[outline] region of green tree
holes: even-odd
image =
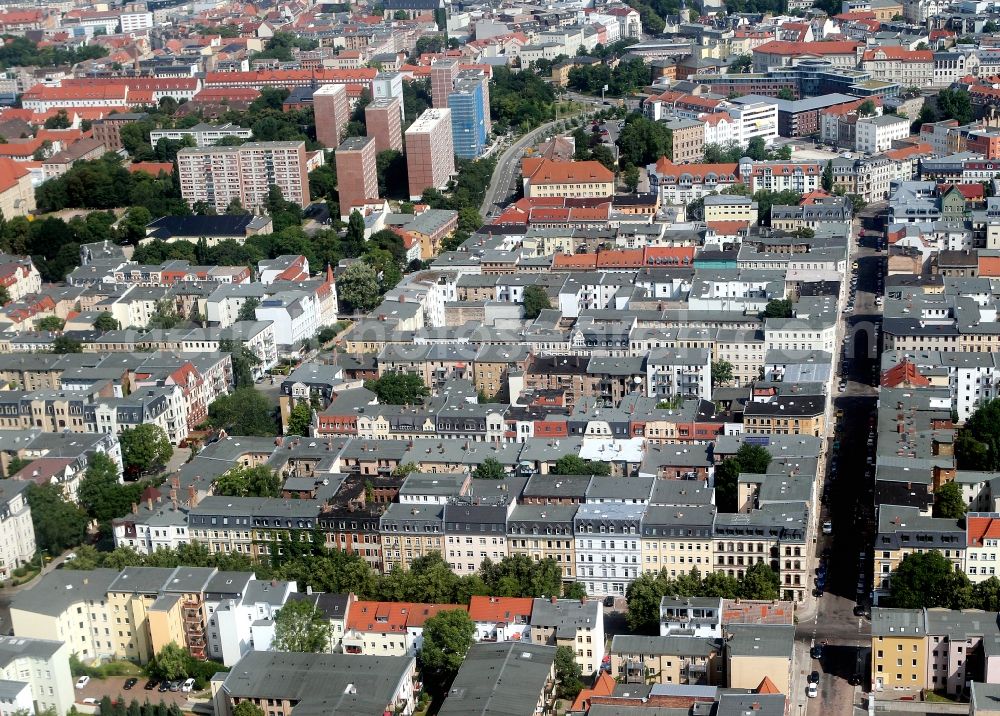
[[[983,34],[995,34],[1000,30],[1000,26],[996,22],[992,20],[988,20],[983,27]],[[927,49],[926,46],[926,43],[919,43],[925,45],[923,49]]]
[[[1000,612],[1000,580],[994,576],[982,582],[977,583],[972,587],[973,601],[974,607],[989,612]]]
[[[780,583],[779,577],[769,565],[764,562],[759,562],[747,568],[740,582],[740,598],[755,600],[771,600],[778,599]]]
[[[425,397],[429,395],[429,390],[420,377],[415,374],[392,371],[386,373],[378,379],[364,382],[365,388],[375,393],[380,403],[391,405],[410,405],[418,403]]]
[[[584,686],[582,679],[582,667],[577,663],[575,653],[571,647],[564,645],[557,647],[554,664],[556,677],[558,684],[558,694],[560,698],[571,700],[575,699]]]
[[[338,297],[345,312],[353,310],[364,312],[368,312],[377,306],[380,298],[379,283],[377,275],[371,267],[361,261],[351,264],[337,280]]]
[[[955,449],[958,468],[964,470],[985,470],[994,471],[1000,468],[1000,399],[992,399],[980,404],[960,430],[956,443]]]
[[[279,497],[281,488],[281,480],[275,472],[266,465],[261,465],[254,467],[235,467],[217,478],[214,484],[215,494],[228,496],[247,497]]]
[[[236,388],[252,388],[254,384],[253,367],[259,365],[262,361],[242,341],[234,340],[221,340],[219,344],[219,353],[228,353],[232,362],[233,376],[233,383]]]
[[[163,647],[159,653],[155,655],[154,663],[149,671],[159,678],[172,681],[188,677],[187,661],[188,653],[174,642],[170,642]]]
[[[51,315],[40,319],[35,322],[36,329],[40,331],[47,331],[54,332],[61,331],[65,325],[65,321],[57,316]]]
[[[141,474],[166,465],[173,453],[173,449],[165,432],[157,424],[145,423],[122,431],[119,436],[123,459],[127,471],[134,474]]]
[[[587,598],[587,592],[584,584],[577,581],[564,584],[563,593],[563,597],[567,599],[578,600]]]
[[[730,383],[734,378],[732,364],[728,361],[722,360],[712,362],[711,367],[711,379],[713,385],[721,385]]]
[[[791,299],[772,299],[766,305],[762,315],[765,318],[791,318],[793,315],[793,305]]]
[[[263,710],[248,700],[243,700],[233,708],[233,716],[266,716]]]
[[[308,436],[312,420],[312,408],[308,402],[303,401],[296,404],[290,413],[288,423],[287,434],[292,435]]]
[[[348,257],[356,257],[363,253],[365,237],[365,226],[363,216],[356,210],[352,210],[349,216],[348,224],[344,241],[344,246],[345,252]]]
[[[656,161],[660,157],[666,155],[672,155],[672,138],[670,130],[661,122],[655,122],[639,114],[632,114],[627,117],[625,125],[618,137],[619,158],[622,163],[634,166],[644,166]]]
[[[279,434],[279,427],[275,417],[276,409],[265,396],[251,387],[243,387],[235,390],[229,395],[221,396],[209,405],[209,422],[213,427],[226,429],[231,435],[266,436],[275,436]]]
[[[656,576],[648,573],[643,573],[629,584],[626,591],[627,606],[626,617],[626,624],[630,632],[648,634],[659,633],[660,613],[660,604],[664,594]]]
[[[118,330],[120,329],[120,323],[108,312],[102,312],[94,321],[93,326],[97,331],[104,332]]]
[[[956,570],[951,561],[938,551],[931,550],[924,552],[907,554],[892,574],[890,582],[890,598],[892,606],[899,608],[917,609],[927,607],[961,608],[955,604],[962,593],[968,589],[969,583],[965,574]]]
[[[628,191],[633,193],[637,191],[640,179],[640,175],[638,167],[630,166],[622,172],[622,180],[627,190]]]
[[[739,509],[738,500],[738,478],[741,473],[756,474],[765,474],[772,458],[769,452],[762,446],[743,443],[735,455],[727,458],[716,468],[715,479],[716,503],[720,512],[734,513]]]
[[[60,335],[55,338],[52,345],[52,352],[56,354],[83,353],[83,346],[80,341],[70,337]]]
[[[440,612],[425,621],[423,631],[423,643],[420,656],[426,679],[429,683],[432,691],[442,693],[447,690],[458,671],[472,645],[475,631],[475,626],[465,609],[454,609]]]
[[[542,287],[535,285],[530,285],[524,289],[524,314],[525,318],[532,319],[537,318],[541,311],[552,308],[548,295]]]
[[[736,56],[727,68],[727,74],[738,74],[752,72],[753,59],[751,54],[742,54],[737,56]]]
[[[256,297],[251,296],[246,299],[239,308],[237,316],[237,321],[256,321],[256,310],[260,305],[260,300]]]
[[[6,287],[0,286],[0,306],[4,306],[12,300],[9,292]],[[0,224],[2,224],[2,213],[0,213]]]
[[[795,99],[794,91],[787,87],[783,87],[778,90],[777,97],[779,99],[791,101]]]
[[[181,322],[181,318],[177,312],[174,302],[170,299],[162,299],[157,301],[155,309],[146,326],[151,329],[171,329],[177,326]]]
[[[136,243],[141,239],[146,237],[146,227],[152,220],[152,216],[148,208],[141,206],[133,206],[128,209],[120,221],[118,227],[118,236],[123,241],[132,244]]]
[[[492,457],[487,457],[472,473],[473,477],[477,479],[482,479],[503,480],[507,475],[507,471],[499,461]]]
[[[967,124],[975,118],[970,96],[967,90],[944,88],[937,94],[937,106],[939,114],[943,117],[957,120],[960,125]]]
[[[31,512],[37,547],[52,554],[57,554],[68,548],[82,543],[85,538],[88,520],[86,513],[80,508],[66,501],[62,488],[56,484],[40,485],[30,482],[27,489],[27,497]]]
[[[961,488],[958,484],[952,481],[942,485],[935,490],[934,516],[938,517],[958,520],[964,518],[966,511],[966,505]]]
[[[120,482],[117,466],[113,460],[103,453],[98,452],[91,457],[84,476],[79,485],[77,496],[78,502],[91,518],[100,523],[106,523],[115,518],[128,514],[133,503],[137,502],[144,486],[139,483],[125,485]]]
[[[288,600],[275,617],[273,648],[279,651],[307,653],[317,653],[329,650],[331,638],[331,624],[322,611],[308,601],[300,600]]]
[[[554,467],[554,474],[563,475],[610,475],[610,468],[608,464],[603,462],[586,460],[574,455],[565,455],[557,460]]]
[[[866,117],[875,116],[876,108],[874,104],[871,100],[866,100],[858,106],[857,112],[859,117]]]

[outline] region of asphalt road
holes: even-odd
[[[561,118],[539,126],[521,137],[503,152],[498,160],[489,186],[480,209],[481,216],[488,217],[499,212],[515,191],[516,183],[520,176],[520,161],[526,148],[536,143],[547,133],[551,133],[556,125],[579,115],[568,115]],[[570,94],[563,97],[592,105],[592,112],[600,107],[600,100],[580,95]]]
[[[868,437],[875,434],[871,422],[876,408],[877,394],[875,386],[879,340],[872,346],[872,326],[880,325],[880,310],[875,301],[884,254],[875,252],[873,239],[865,237],[861,246],[854,240],[851,259],[859,263],[855,311],[842,315],[844,340],[842,352],[837,357],[838,370],[847,378],[846,391],[835,393],[834,406],[837,411],[842,411],[831,446],[827,484],[822,502],[821,519],[833,522],[833,535],[818,537],[817,553],[827,554],[828,574],[825,594],[819,599],[815,616],[798,624],[796,636],[801,645],[797,650],[807,661],[798,665],[797,674],[820,671],[819,699],[809,699],[807,711],[812,716],[828,713],[850,713],[862,690],[868,688],[870,632],[870,621],[852,614],[856,603],[870,604],[872,556],[870,552],[875,530],[874,491],[874,467],[867,464],[869,458],[874,459],[874,445],[868,446]],[[817,661],[808,658],[808,646],[826,642],[823,658]],[[862,677],[861,685],[853,686],[848,681],[855,673]],[[856,238],[859,228],[857,224],[853,233]]]

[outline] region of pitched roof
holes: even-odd
[[[763,44],[754,49],[753,53],[787,55],[811,55],[854,54],[861,45],[857,42],[851,41],[792,42],[786,41],[774,40]]]
[[[522,162],[522,174],[533,184],[556,184],[590,182],[607,183],[615,181],[613,172],[597,161],[557,161],[544,158],[524,158]]]
[[[507,623],[517,616],[530,618],[533,602],[532,598],[497,597],[491,596],[474,596],[470,598],[469,615],[472,621]]]
[[[768,676],[766,675],[756,689],[757,693],[764,694],[780,694],[780,691]]]
[[[905,357],[901,362],[889,369],[883,372],[880,383],[884,387],[894,388],[903,385],[926,387],[930,385],[930,381],[920,373],[916,365]]]
[[[15,161],[5,157],[0,157],[0,193],[16,187],[20,179],[30,173],[28,169],[24,167],[24,163]]]
[[[921,62],[933,62],[933,53],[928,50],[908,50],[901,47],[881,46],[874,49],[865,51],[862,57],[862,61],[900,60],[898,61]]]
[[[966,518],[967,546],[972,547],[981,547],[984,543],[984,539],[989,538],[993,539],[1000,538],[1000,519],[989,516],[977,517],[979,516],[969,516]]]

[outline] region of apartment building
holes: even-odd
[[[529,641],[531,617],[534,600],[530,598],[522,598],[483,596],[472,596],[469,605],[469,615],[476,628],[475,641]]]
[[[462,576],[474,574],[486,558],[495,563],[507,556],[507,519],[515,505],[513,500],[486,494],[485,496],[454,499],[444,506],[443,517],[446,549],[443,555],[454,573]],[[486,487],[479,484],[473,491],[473,495],[482,495]]]
[[[370,137],[350,137],[338,146],[335,154],[338,182],[338,191],[342,220],[348,220],[353,210],[358,209],[364,212],[365,205],[379,196],[378,178],[376,168],[376,158],[379,150],[375,138]]]
[[[874,545],[875,585],[874,599],[876,603],[889,594],[891,575],[906,555],[931,550],[937,551],[953,563],[956,571],[965,571],[966,531],[958,520],[922,516],[918,508],[883,504],[878,508],[878,527]]]
[[[450,179],[455,173],[451,110],[445,107],[427,110],[408,127],[405,133],[405,139],[409,191],[411,201],[420,199],[424,190],[429,188],[444,189]]]
[[[559,599],[553,596],[549,598],[536,598],[533,603],[531,615],[531,643],[536,645],[567,646],[572,649],[586,679],[600,668],[604,653],[605,637],[603,609],[599,601],[582,599],[578,600]]]
[[[680,396],[698,398],[706,400],[711,399],[711,354],[708,350],[695,348],[652,349],[646,363],[646,392],[648,396],[664,399],[668,399]]]
[[[889,115],[859,118],[855,125],[855,151],[873,154],[886,151],[892,148],[893,142],[908,138],[910,130],[910,124],[908,118]]]
[[[177,158],[182,197],[191,205],[200,202],[206,203],[222,215],[235,199],[246,209],[261,210],[265,208],[271,186],[278,186],[284,199],[304,207],[310,202],[304,142],[283,141],[279,142],[249,142],[239,146],[190,148],[182,149]]]
[[[642,538],[641,543],[643,572],[656,575],[662,570],[667,570],[671,577],[683,575],[695,569],[702,573],[709,571],[714,562],[713,555],[713,531],[715,522],[716,508],[712,505],[651,505],[647,510],[642,522]]]
[[[979,583],[998,575],[999,562],[996,557],[1000,551],[1000,513],[992,512],[977,512],[971,511],[966,514],[965,523],[966,536],[965,549],[965,573],[973,584]]]
[[[611,674],[617,682],[625,684],[642,684],[721,685],[723,664],[723,640],[683,636],[647,636],[628,634],[615,634],[612,639],[609,652],[610,658]]]
[[[26,698],[22,701],[15,701],[16,706],[28,710],[51,711],[57,714],[68,713],[74,706],[75,699],[73,677],[70,668],[69,660],[72,653],[68,644],[60,641],[10,636],[0,636],[0,677],[4,682],[4,696],[14,690],[20,693],[24,689]]]
[[[365,107],[365,117],[366,133],[375,140],[375,148],[376,154],[388,150],[403,151],[401,122],[403,108],[401,99],[393,97],[384,99],[375,99]]]
[[[564,581],[571,582],[576,580],[576,572],[577,566],[573,528],[577,507],[571,504],[517,504],[511,512],[507,522],[507,547],[509,555],[524,554],[536,561],[552,558],[561,569]]]
[[[209,496],[203,499],[189,511],[189,531],[191,539],[205,545],[213,553],[234,553],[246,555],[253,559],[266,559],[271,553],[271,545],[280,540],[286,539],[309,542],[317,525],[321,506],[320,501],[307,499],[282,501],[265,498]]]
[[[407,570],[413,560],[431,553],[437,553],[444,557],[447,549],[443,533],[444,506],[432,505],[421,506],[393,503],[386,510],[381,517],[379,526],[384,569],[389,570],[395,565]]]
[[[6,579],[11,577],[13,570],[34,559],[36,549],[35,536],[30,507],[26,498],[26,491],[30,482],[25,480],[0,480],[0,578]]]
[[[715,561],[714,571],[738,578],[742,577],[748,567],[761,562],[768,564],[779,577],[782,600],[801,601],[812,587],[809,575],[806,537],[808,522],[808,511],[805,503],[769,503],[746,513],[717,513],[713,538]]]
[[[859,67],[874,77],[899,84],[904,87],[923,87],[931,85],[934,80],[934,53],[929,50],[909,50],[905,48],[885,45],[864,51]]]
[[[316,123],[317,140],[328,148],[338,147],[341,143],[350,114],[350,103],[346,87],[342,84],[328,84],[317,88],[313,93],[312,97]]]
[[[416,661],[413,656],[370,656],[350,654],[324,654],[251,651],[230,672],[219,675],[219,681],[212,681],[213,705],[217,716],[232,716],[234,707],[245,700],[252,703],[270,716],[291,716],[293,710],[322,712],[331,716],[379,716],[387,712],[407,716],[413,713],[416,703],[415,695]]]
[[[872,663],[871,683],[875,691],[892,690],[917,690],[922,689],[927,677],[927,635],[925,614],[923,610],[873,608],[871,617],[872,641],[871,647]]]
[[[623,595],[629,583],[637,577],[641,570],[641,522],[646,506],[639,504],[607,503],[603,504],[585,504],[580,506],[574,519],[574,527],[577,564],[576,569],[577,580],[583,583],[589,595]]]
[[[150,143],[155,147],[159,140],[164,139],[178,142],[188,140],[193,141],[195,147],[206,147],[214,145],[223,139],[231,137],[247,140],[251,139],[253,135],[252,130],[230,123],[215,125],[207,123],[200,123],[188,128],[182,128],[155,130],[150,132]]]

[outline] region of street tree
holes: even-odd
[[[88,519],[86,512],[77,506],[67,502],[61,486],[52,484],[40,485],[33,482],[28,484],[27,493],[35,535],[36,544],[40,550],[45,550],[52,554],[60,554],[64,549],[81,544],[86,534]]]
[[[898,608],[917,609],[927,607],[961,608],[962,595],[970,590],[969,580],[964,573],[957,571],[951,561],[940,552],[935,550],[906,555],[892,574],[890,582],[890,599],[892,606]]]
[[[740,595],[742,599],[759,600],[773,600],[778,599],[779,595],[780,582],[779,577],[771,567],[766,562],[759,562],[747,568],[740,582]]]
[[[80,483],[77,494],[78,502],[91,518],[100,523],[106,523],[115,518],[128,514],[132,505],[137,502],[144,486],[140,483],[122,484],[119,479],[118,468],[115,462],[104,453],[98,452],[91,457],[84,476]]]
[[[164,646],[155,656],[155,662],[150,671],[163,680],[173,681],[187,677],[187,652],[175,642],[172,641]]]
[[[345,311],[355,311],[368,312],[377,306],[380,298],[379,279],[374,269],[362,261],[357,261],[349,266],[337,280],[338,297],[344,307]]]

